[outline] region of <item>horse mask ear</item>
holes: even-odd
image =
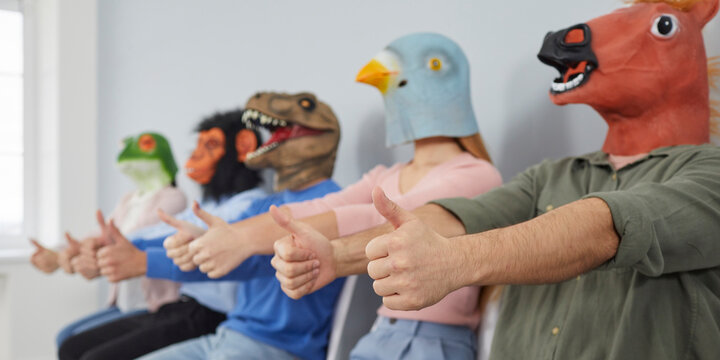
[[[243,129],[238,132],[235,139],[235,144],[238,155],[238,161],[243,163],[246,159],[248,154],[252,153],[257,149],[258,145],[258,141],[253,131],[247,129]]]
[[[691,9],[690,13],[699,21],[704,25],[714,18],[718,11],[720,0],[705,0],[697,2]]]

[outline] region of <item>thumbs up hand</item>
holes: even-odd
[[[39,270],[47,274],[50,274],[57,270],[59,266],[58,259],[58,255],[56,252],[46,248],[34,239],[30,239],[30,242],[35,246],[36,250],[32,255],[30,259],[31,263],[35,267]]]
[[[321,288],[334,280],[337,276],[333,248],[330,241],[324,236],[309,225],[293,219],[290,214],[272,206],[270,209],[270,213],[276,223],[292,235],[279,240],[274,243],[274,249],[275,255],[271,261],[272,266],[276,269],[276,278],[280,281],[282,290],[290,297],[296,300]]]
[[[100,276],[100,271],[97,262],[96,254],[98,245],[106,241],[99,237],[89,237],[82,240],[80,247],[80,253],[72,259],[71,263],[74,270],[88,280],[90,280]]]
[[[211,278],[218,278],[225,275],[238,266],[248,258],[256,253],[252,245],[252,241],[244,241],[241,233],[233,228],[225,221],[221,218],[210,214],[199,207],[196,201],[193,206],[194,214],[208,225],[208,229],[206,233],[189,243],[189,251],[192,256],[192,260],[202,272],[206,273]]]
[[[167,252],[167,256],[172,259],[175,264],[183,271],[190,271],[196,269],[196,264],[191,260],[194,254],[190,253],[189,246],[190,242],[204,234],[206,230],[191,223],[186,221],[179,220],[161,210],[158,210],[159,219],[178,230],[176,233],[166,238],[163,244]]]
[[[65,272],[72,275],[75,271],[71,263],[72,259],[77,256],[80,252],[80,243],[67,232],[66,231],[65,235],[68,245],[65,249],[61,250],[58,254],[58,263]]]
[[[96,212],[96,220],[101,231],[100,235],[93,238],[94,241],[88,241],[83,243],[87,248],[91,248],[95,250],[100,247],[107,245],[111,243],[109,236],[109,229],[108,224],[105,220],[104,216],[101,210],[99,208]]]
[[[375,279],[373,286],[376,293],[383,297],[383,303],[389,308],[397,310],[418,310],[436,303],[449,293],[460,287],[453,285],[453,274],[446,271],[454,259],[449,239],[443,237],[433,231],[410,212],[401,208],[389,199],[380,188],[376,187],[373,191],[373,201],[376,208],[396,229],[392,232],[375,238],[366,245],[366,255],[370,261],[367,268],[369,276]]]
[[[97,263],[100,269],[100,273],[105,276],[112,283],[146,274],[147,266],[147,258],[146,253],[136,248],[125,236],[123,236],[111,220],[108,226],[108,236],[112,243],[101,248],[97,254]]]

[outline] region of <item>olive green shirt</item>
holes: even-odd
[[[596,269],[565,282],[542,285],[512,285],[504,288],[500,315],[491,350],[491,360],[558,359],[574,360],[597,359],[714,359],[720,358],[720,148],[710,145],[669,147],[655,150],[645,157],[615,172],[603,152],[553,161],[546,161],[523,172],[506,185],[472,199],[444,199],[436,202],[457,216],[470,234],[524,222],[568,203],[588,197],[600,198],[609,205],[616,230],[621,239],[617,253],[610,261]]]

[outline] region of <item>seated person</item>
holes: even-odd
[[[383,95],[385,103],[388,145],[396,145],[412,141],[414,145],[414,158],[408,163],[396,164],[389,168],[378,166],[363,176],[361,180],[339,192],[314,200],[286,205],[293,215],[302,219],[330,238],[351,234],[383,223],[384,219],[372,205],[371,194],[373,187],[380,186],[405,209],[413,209],[431,200],[451,196],[476,196],[501,184],[501,177],[491,163],[480,138],[469,94],[469,65],[460,47],[445,36],[421,33],[405,36],[393,42],[360,71],[357,80],[376,86]],[[364,358],[391,357],[413,359],[424,354],[433,354],[433,358],[474,359],[476,354],[476,330],[480,321],[479,287],[472,286],[457,290],[433,307],[419,312],[399,312],[380,307],[376,329],[361,341],[352,356]],[[269,252],[274,241],[286,235],[286,231],[272,221],[269,215],[263,215],[228,226],[224,224],[213,228],[188,246],[196,251],[193,258],[204,272],[215,277],[240,262],[247,253],[244,249],[255,246],[260,240]],[[222,228],[230,229],[224,237],[213,234],[213,230]]]
[[[222,282],[184,283],[180,286],[180,299],[162,306],[155,312],[143,313],[109,322],[71,337],[64,342],[59,352],[59,358],[108,359],[121,359],[134,358],[175,343],[212,333],[234,306],[236,282]],[[203,207],[215,215],[227,219],[233,219],[243,213],[254,200],[264,197],[266,193],[257,187],[261,181],[258,171],[247,168],[244,163],[246,155],[256,149],[259,142],[259,135],[242,124],[242,110],[216,114],[203,120],[195,130],[199,133],[197,145],[185,166],[188,176],[202,186]],[[112,246],[105,246],[99,250],[98,260],[102,273],[112,282],[130,277],[127,271],[138,272],[137,276],[144,275],[147,262],[147,253],[160,251],[163,255],[162,240],[175,232],[175,228],[166,224],[159,224],[132,232],[129,237],[133,242],[119,241]],[[176,218],[199,226],[203,224],[188,208]],[[158,242],[151,239],[162,238]]]
[[[720,281],[720,248],[717,237],[720,232],[720,148],[709,143],[712,110],[709,102],[708,67],[701,29],[718,12],[719,0],[671,1],[640,1],[600,18],[546,35],[539,58],[562,73],[552,84],[550,96],[554,104],[590,104],[609,125],[602,151],[544,162],[528,169],[505,185],[473,198],[443,199],[409,213],[386,198],[380,188],[373,193],[376,207],[390,223],[332,242],[305,229],[276,244],[276,270],[287,292],[295,297],[320,288],[337,276],[366,271],[375,280],[374,289],[389,309],[416,310],[435,304],[455,289],[470,285],[505,284],[490,359],[716,359],[720,353]],[[313,261],[297,261],[296,256],[306,257],[315,254]],[[319,271],[307,269],[319,260]],[[710,64],[713,73],[718,74],[718,63]],[[334,251],[324,250],[330,242]]]
[[[223,279],[239,280],[235,307],[228,315],[228,320],[221,324],[216,334],[186,341],[149,354],[145,358],[163,358],[174,359],[186,357],[201,359],[217,357],[236,358],[246,357],[279,359],[296,357],[309,358],[324,358],[334,304],[343,283],[341,279],[330,285],[325,291],[301,301],[295,301],[285,296],[276,281],[271,281],[274,273],[270,264],[270,256],[253,256]],[[340,189],[329,177],[332,173],[339,137],[339,125],[331,109],[308,92],[291,95],[275,93],[258,93],[249,100],[243,117],[249,125],[268,129],[272,134],[269,140],[258,149],[247,156],[246,165],[255,168],[270,167],[276,170],[275,194],[253,202],[245,212],[232,221],[238,221],[267,211],[270,206],[312,199]],[[208,277],[199,271],[184,272],[163,254],[147,254],[147,276],[184,281],[209,281]],[[199,236],[204,230],[184,222],[170,220],[179,228],[177,233],[165,240],[166,243],[181,242],[186,238]],[[195,213],[206,222],[215,223],[223,220],[197,208]],[[113,231],[113,236],[119,239],[122,235]]]
[[[117,159],[118,168],[131,179],[137,188],[123,197],[110,215],[123,231],[129,232],[158,222],[157,210],[163,210],[173,214],[182,211],[186,206],[186,196],[174,186],[177,169],[168,141],[160,134],[147,132],[124,140],[124,147]],[[153,310],[163,303],[177,300],[177,285],[169,281],[150,280],[138,278],[126,281],[112,287],[110,296],[109,307],[79,320],[67,326],[58,334],[57,341],[58,347],[68,337],[108,321],[132,314]],[[99,274],[95,258],[82,259],[80,244],[66,233],[69,245],[57,258],[67,273],[81,272],[85,276],[91,278]],[[107,240],[106,230],[101,227],[101,235],[87,237],[83,242],[83,246],[94,247]]]

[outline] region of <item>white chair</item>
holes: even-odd
[[[327,356],[327,360],[344,360],[349,358],[350,352],[360,338],[369,332],[376,318],[376,311],[382,303],[382,298],[376,295],[372,286],[373,281],[368,275],[354,275],[347,278],[336,305],[334,312],[333,325],[330,335]]]

